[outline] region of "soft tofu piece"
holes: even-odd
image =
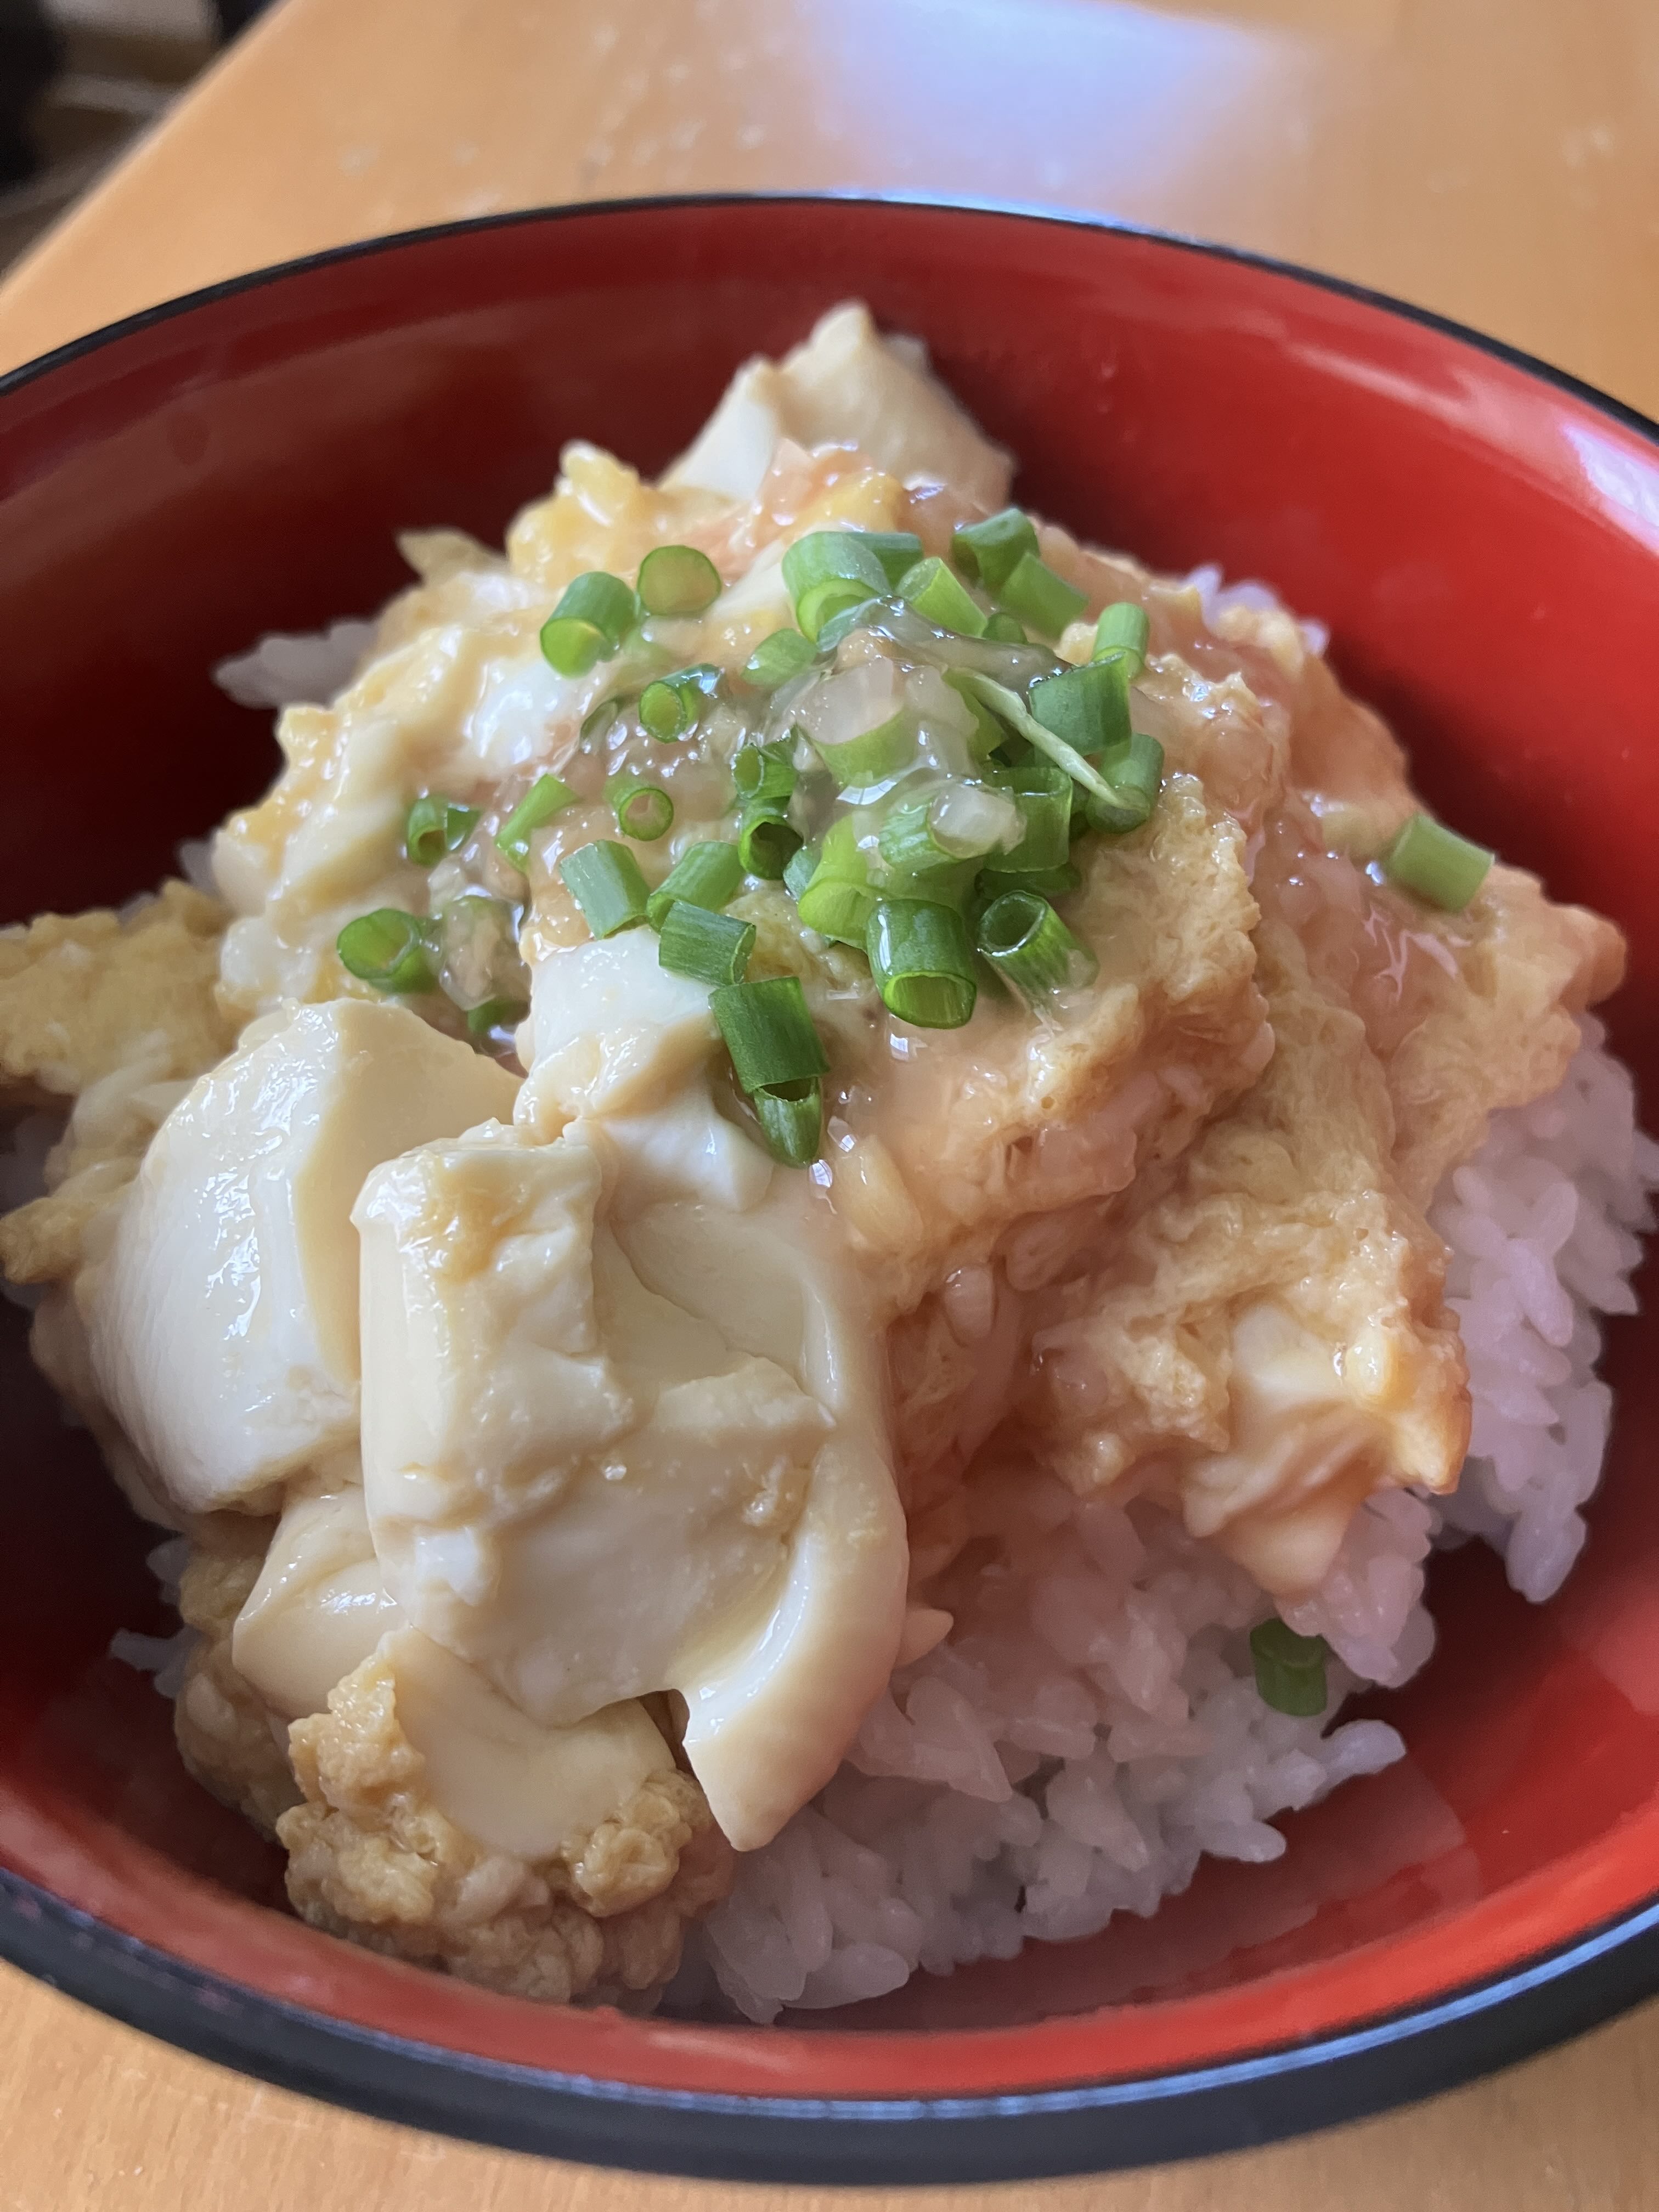
[[[482,1844],[533,1864],[577,1844],[627,1806],[647,1779],[675,1772],[672,1753],[642,1705],[631,1700],[614,1704],[568,1727],[540,1726],[501,1694],[477,1670],[417,1631],[404,1626],[386,1635],[379,1653],[395,1677],[398,1719],[411,1747],[423,1757],[422,1795],[445,1816]]]
[[[739,1849],[763,1844],[829,1777],[890,1671],[902,1627],[908,1549],[890,1465],[868,1315],[795,1191],[766,1171],[744,1212],[733,1208],[714,1143],[670,1139],[645,1118],[573,1126],[554,1145],[532,1146],[485,1134],[412,1152],[370,1176],[355,1214],[363,1241],[363,1467],[369,1521],[387,1581],[413,1625],[481,1670],[538,1723],[568,1726],[623,1698],[674,1688],[690,1710],[685,1752],[720,1826]],[[704,1094],[667,1111],[714,1120]]]
[[[107,1255],[85,1273],[79,1292],[97,1389],[174,1508],[185,1512],[268,1509],[283,1477],[355,1444],[358,1401],[357,1241],[349,1211],[368,1170],[408,1148],[512,1113],[519,1085],[501,1067],[394,1005],[349,1000],[303,1008],[285,1024],[268,1024],[195,1086],[164,1120],[121,1210]]]
[[[374,1550],[361,1486],[355,1485],[332,1493],[296,1497],[286,1505],[251,1594],[236,1618],[231,1638],[233,1665],[274,1713],[288,1722],[324,1711],[330,1691],[371,1656],[384,1633],[404,1625],[401,1610],[387,1591]]]
[[[662,1102],[708,1061],[719,1041],[709,987],[659,966],[656,931],[643,927],[553,952],[532,969],[532,1012],[519,1034],[520,1054],[533,1075],[523,1106],[552,1127],[579,1115],[623,1115]]]
[[[825,314],[805,343],[777,364],[758,357],[741,368],[696,441],[665,475],[665,484],[702,487],[744,501],[756,496],[781,438],[810,449],[829,445],[855,446],[890,476],[945,482],[989,511],[1005,504],[1012,478],[1011,458],[988,441],[927,366],[925,350],[915,341],[883,339],[863,304],[850,301]]]

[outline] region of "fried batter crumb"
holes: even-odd
[[[423,1756],[410,1743],[397,1717],[395,1678],[385,1660],[374,1656],[331,1692],[328,1711],[293,1723],[289,1735],[293,1768],[306,1800],[280,1819],[276,1832],[289,1853],[289,1900],[310,1923],[392,1955],[446,1967],[463,1978],[507,1993],[556,2003],[612,1990],[641,1991],[661,1986],[676,1972],[685,1928],[726,1893],[732,1858],[696,1782],[679,1771],[651,1777],[615,1815],[552,1858],[532,1863],[477,1844],[422,1796]]]

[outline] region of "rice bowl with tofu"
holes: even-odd
[[[268,644],[224,674],[242,697],[283,705],[284,776],[215,840],[207,885],[0,937],[0,1066],[22,1103],[75,1101],[41,1196],[0,1226],[7,1273],[42,1287],[35,1349],[165,1546],[187,1626],[161,1674],[191,1771],[285,1846],[293,1905],[316,1926],[516,1994],[778,2017],[1153,1911],[1207,1853],[1262,1860],[1285,1848],[1274,1817],[1400,1755],[1387,1722],[1335,1717],[1356,1686],[1401,1682],[1430,1652],[1422,1566],[1436,1540],[1484,1537],[1534,1599],[1569,1570],[1608,1428],[1595,1313],[1624,1310],[1656,1162],[1589,1009],[1621,972],[1619,934],[1422,816],[1386,731],[1336,687],[1316,635],[1256,587],[1158,579],[1007,507],[1010,471],[904,344],[845,308],[787,362],[745,369],[704,434],[659,485],[580,446],[497,555],[442,532],[404,541],[420,581],[369,629]]]

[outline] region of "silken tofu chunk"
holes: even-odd
[[[358,1246],[350,1209],[368,1170],[413,1146],[512,1112],[519,1084],[502,1069],[397,1006],[348,1000],[304,1008],[282,1025],[266,1026],[198,1083],[163,1121],[120,1212],[108,1253],[84,1276],[79,1293],[98,1390],[153,1475],[155,1490],[178,1512],[267,1508],[284,1475],[356,1445],[358,1392]]]
[[[665,969],[659,963],[657,933],[644,928],[553,951],[532,969],[532,1013],[519,1036],[521,1055],[532,1073],[520,1118],[533,1110],[539,1128],[549,1134],[574,1115],[631,1114],[657,1104],[708,1063],[719,1040],[708,985]]]
[[[672,1687],[688,1701],[687,1755],[722,1829],[740,1849],[763,1843],[828,1776],[890,1667],[902,1620],[906,1550],[856,1300],[842,1297],[832,1267],[814,1284],[810,1231],[780,1235],[767,1200],[744,1213],[662,1195],[663,1156],[635,1124],[629,1133],[649,1165],[633,1185],[617,1130],[576,1125],[551,1146],[485,1135],[414,1152],[370,1176],[355,1215],[363,1238],[363,1474],[371,1526],[389,1586],[413,1625],[484,1672],[537,1722],[566,1727],[623,1698]]]

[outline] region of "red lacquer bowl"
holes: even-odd
[[[259,791],[276,765],[267,725],[211,688],[209,668],[258,634],[370,610],[400,583],[395,529],[449,522],[494,538],[579,433],[654,469],[687,441],[739,360],[795,342],[827,304],[861,294],[887,325],[924,336],[950,385],[1024,463],[1020,496],[1080,532],[1172,569],[1215,559],[1330,623],[1337,667],[1410,741],[1427,795],[1455,822],[1624,924],[1634,954],[1613,1034],[1652,1091],[1659,998],[1659,766],[1652,666],[1659,640],[1659,432],[1613,404],[1464,332],[1340,287],[1226,253],[1066,220],[920,205],[794,198],[581,209],[418,234],[240,281],[70,346],[0,386],[0,564],[8,719],[0,884],[7,917],[121,898],[164,872],[175,843]],[[1555,1603],[1529,1609],[1473,1546],[1436,1567],[1438,1655],[1389,1711],[1410,1758],[1291,1822],[1288,1856],[1266,1869],[1212,1864],[1153,1920],[937,1980],[815,2027],[716,2028],[532,2007],[396,1965],[316,1935],[284,1913],[276,1857],[183,1776],[161,1700],[105,1651],[115,1629],[167,1627],[142,1561],[149,1540],[26,1364],[19,1315],[3,1328],[5,1476],[0,1486],[0,1951],[112,2014],[235,2066],[373,2111],[510,2145],[612,2163],[803,2180],[981,2179],[1128,2163],[1268,2138],[1439,2088],[1569,2033],[1659,1988],[1659,1492],[1648,1476],[1659,1424],[1652,1323],[1613,1331],[1619,1427],[1586,1557]]]

